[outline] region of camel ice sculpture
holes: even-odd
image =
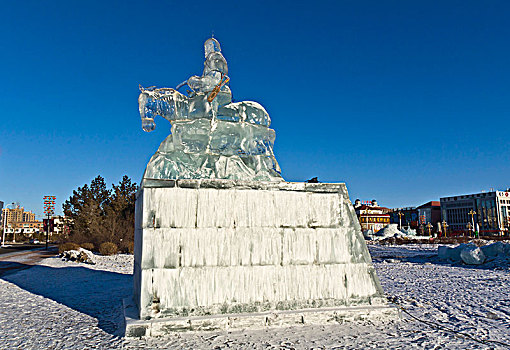
[[[229,79],[227,63],[221,52],[220,43],[212,37],[205,42],[205,62],[202,76],[193,76],[175,88],[140,88],[141,92],[138,99],[143,131],[151,132],[155,129],[154,119],[157,114],[172,123],[171,133],[162,143],[147,165],[143,181],[154,179],[224,179],[270,181],[283,181],[280,169],[273,152],[275,132],[269,128],[271,120],[267,112],[260,104],[250,101],[232,103],[232,95],[228,83]],[[191,90],[188,97],[176,90],[186,84]]]

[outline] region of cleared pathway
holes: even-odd
[[[56,246],[49,246],[49,250],[45,250],[44,247],[34,248],[32,246],[30,250],[13,250],[3,249],[3,254],[0,255],[0,277],[13,273],[17,271],[31,267],[35,265],[43,259],[52,256],[56,254],[58,250]]]

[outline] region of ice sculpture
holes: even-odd
[[[282,180],[273,152],[275,133],[270,127],[270,117],[259,103],[247,101],[232,103],[227,66],[217,41],[209,38],[205,43],[205,67],[202,76],[193,76],[176,88],[142,88],[139,100],[143,128],[147,131],[155,130],[154,118],[157,114],[172,122],[171,135],[166,138],[148,164],[141,187],[136,197],[133,290],[133,299],[125,301],[126,336],[156,336],[172,332],[315,324],[329,324],[355,318],[396,316],[397,310],[388,306],[374,268],[345,185],[328,183],[293,183]],[[177,91],[186,83],[191,90],[187,96]],[[178,179],[178,181],[164,181],[160,179]]]
[[[227,63],[221,52],[220,44],[216,39],[210,38],[204,43],[205,57],[203,76],[193,76],[175,88],[140,88],[141,92],[138,99],[143,131],[151,132],[155,129],[154,118],[158,115],[172,122],[171,133],[162,143],[150,160],[145,171],[144,180],[153,179],[223,179],[269,181],[283,181],[278,164],[274,156],[273,150],[275,131],[269,128],[271,119],[263,106],[255,102],[247,101],[232,103],[232,95],[228,84],[229,80]],[[190,88],[187,96],[177,90],[185,84]]]

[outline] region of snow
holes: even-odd
[[[410,228],[406,229],[399,230],[397,224],[388,224],[374,234],[371,229],[364,232],[365,239],[370,240],[376,241],[381,240],[392,237],[407,238],[411,238],[417,240],[427,240],[431,238],[428,236],[417,236],[416,230]]]
[[[387,225],[383,228],[375,233],[375,236],[382,238],[393,237],[397,236],[402,235],[402,232],[398,229],[398,225],[396,224],[390,224],[388,225]]]
[[[0,348],[43,348],[66,349],[98,348],[119,349],[227,349],[364,349],[368,348],[481,349],[503,349],[507,347],[492,341],[510,344],[510,302],[508,295],[510,276],[510,266],[449,264],[441,261],[437,255],[438,245],[418,245],[390,246],[370,245],[371,254],[386,295],[403,307],[411,315],[429,324],[416,320],[404,312],[401,321],[355,321],[337,325],[291,327],[282,329],[252,330],[229,332],[183,333],[157,338],[125,339],[120,336],[122,328],[121,299],[132,293],[133,255],[120,255],[107,257],[95,255],[96,265],[62,261],[56,257],[43,260],[36,266],[3,277],[0,282]],[[458,337],[446,328],[466,334]],[[465,336],[486,342],[480,343]]]
[[[71,250],[65,251],[60,254],[61,258],[66,261],[75,261],[82,262],[90,264],[95,264],[94,259],[94,254],[90,251],[80,247],[78,250]]]
[[[0,281],[0,349],[28,348],[41,349],[88,348],[120,348],[123,339],[119,336],[122,332],[122,319],[120,299],[132,293],[132,256],[124,255],[106,257],[95,255],[96,265],[61,261],[59,257],[49,258],[30,268],[3,277]]]

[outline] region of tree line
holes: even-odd
[[[117,185],[112,184],[112,188],[108,188],[103,177],[98,176],[91,181],[90,185],[86,184],[74,191],[71,197],[63,203],[63,209],[69,229],[68,241],[88,249],[99,251],[101,246],[114,244],[119,250],[132,253],[134,238],[135,196],[138,186],[125,174],[122,179]]]

